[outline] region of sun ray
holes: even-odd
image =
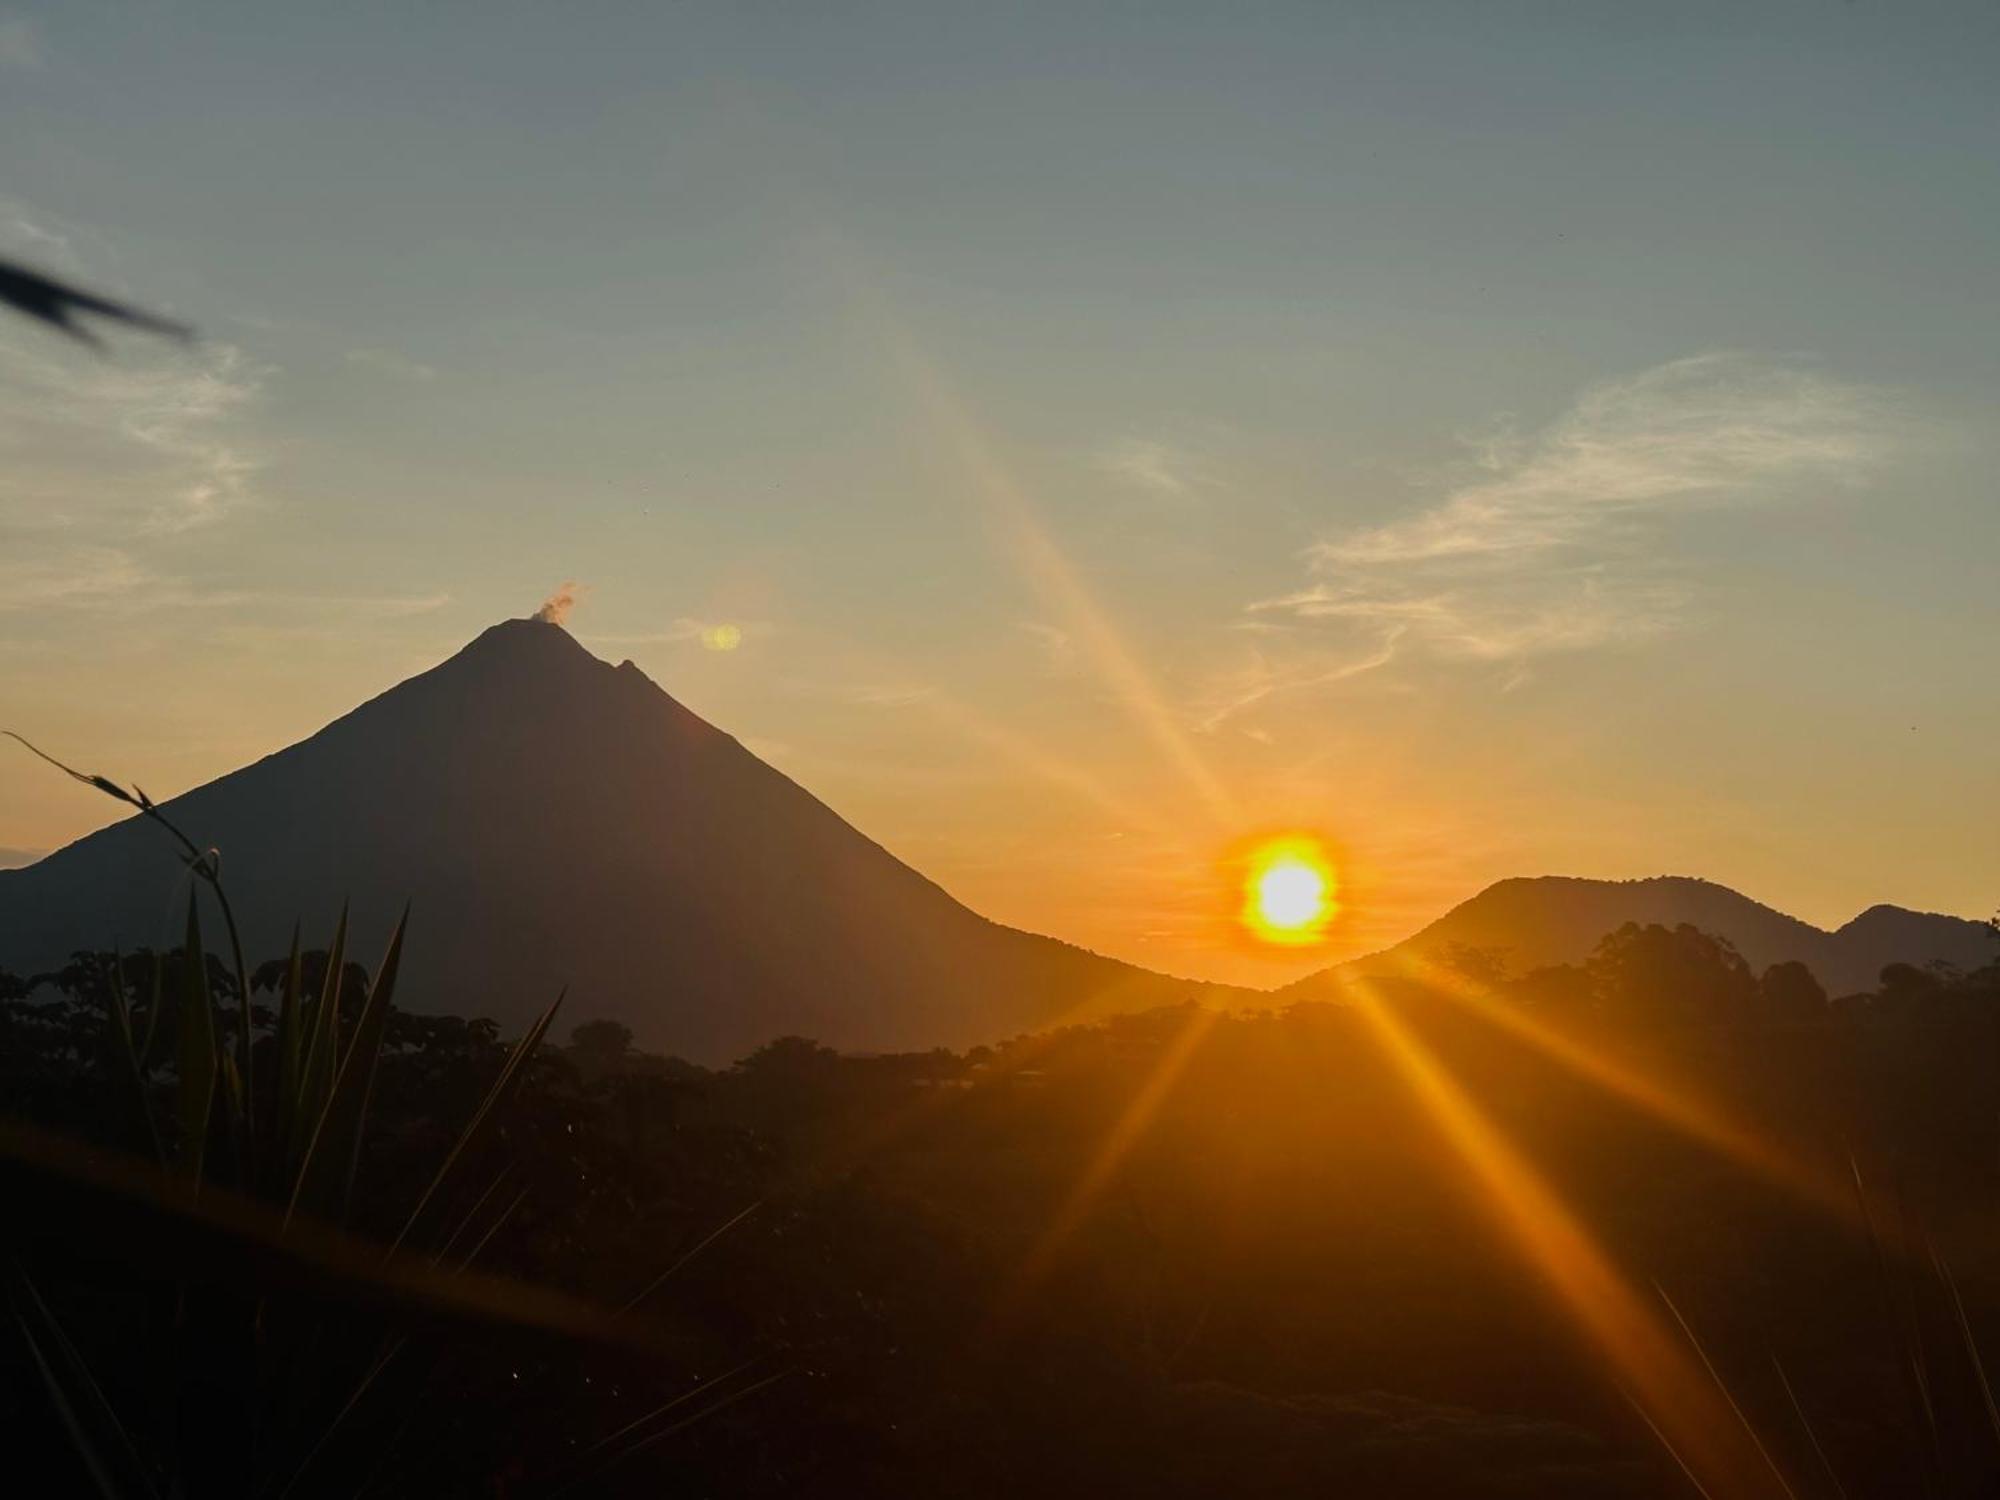
[[[1048,529],[1032,500],[1011,474],[946,377],[879,292],[860,280],[851,255],[848,270],[855,302],[905,388],[915,396],[919,409],[986,509],[1027,580],[1075,636],[1103,681],[1137,724],[1194,791],[1217,827],[1230,828],[1240,820],[1235,799],[1201,756],[1174,711]]]
[[[1208,1007],[1191,1006],[1185,1022],[1164,1050],[1147,1079],[1126,1106],[1028,1252],[1007,1289],[998,1300],[988,1325],[996,1331],[1003,1329],[1054,1268],[1068,1242],[1085,1221],[1135,1146],[1139,1143],[1221,1015]]]
[[[1192,842],[1165,818],[1120,797],[1084,769],[1047,752],[1023,736],[1006,729],[949,696],[939,695],[926,699],[923,706],[950,730],[1000,755],[1049,784],[1063,788],[1120,822],[1129,831],[1143,833],[1192,854]]]
[[[1471,1173],[1493,1215],[1635,1400],[1663,1443],[1707,1494],[1776,1498],[1790,1493],[1707,1379],[1558,1194],[1377,992],[1364,982],[1356,986],[1355,1007],[1382,1050]]]
[[[1405,971],[1432,990],[1533,1047],[1569,1071],[1807,1203],[1845,1222],[1857,1219],[1849,1185],[1806,1164],[1750,1126],[1732,1118],[1721,1106],[1646,1076],[1525,1013],[1478,982],[1433,961],[1412,957],[1401,960]]]

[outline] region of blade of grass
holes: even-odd
[[[339,1410],[321,1432],[277,1494],[276,1500],[283,1500],[290,1495],[383,1372],[407,1344],[407,1338],[398,1336],[390,1340],[385,1349],[360,1379]]]
[[[1839,1500],[1847,1500],[1847,1493],[1799,1399],[1786,1371],[1773,1351],[1770,1356],[1779,1380],[1829,1483]]]
[[[131,1016],[124,985],[122,955],[114,953],[110,977],[110,989],[114,1048],[121,1054],[131,1091],[131,1104],[136,1116],[135,1124],[143,1134],[153,1156],[165,1168],[168,1164],[147,1097],[145,1071],[134,1036]]]
[[[1906,1381],[1912,1412],[1912,1431],[1928,1433],[1932,1465],[1924,1471],[1924,1490],[1927,1495],[1936,1492],[1935,1474],[1940,1465],[1941,1443],[1921,1364],[1911,1349],[1911,1332],[1904,1321],[1891,1270],[1890,1257],[1877,1221],[1857,1158],[1850,1152],[1849,1162],[1861,1219],[1866,1230],[1877,1273],[1878,1287],[1881,1295],[1885,1327],[1898,1356],[1897,1364]]]
[[[297,1095],[293,1105],[293,1127],[288,1144],[287,1171],[289,1193],[296,1193],[299,1169],[313,1124],[323,1112],[333,1076],[339,1035],[339,1016],[348,927],[348,907],[343,903],[322,979],[321,994],[315,1008]]]
[[[142,1072],[150,1071],[155,1043],[158,1035],[164,988],[164,963],[161,955],[156,951],[151,954],[151,981],[145,1030],[137,1048]]]
[[[196,895],[191,890],[183,952],[178,1037],[178,1086],[181,1135],[178,1164],[180,1174],[198,1190],[202,1175],[218,1068],[213,1014],[208,990]]]
[[[1721,1376],[1692,1327],[1663,1288],[1655,1281],[1655,1289],[1696,1352],[1704,1368],[1719,1391],[1784,1493],[1796,1500],[1795,1492],[1727,1384]]]
[[[430,1259],[432,1266],[441,1265],[466,1230],[470,1227],[493,1194],[512,1173],[511,1164],[502,1169],[499,1175],[480,1194],[459,1224],[453,1230],[451,1234]]]
[[[449,1274],[455,1276],[468,1269],[497,1232],[504,1226],[528,1196],[530,1190],[523,1187],[487,1228],[458,1265]]]
[[[373,1082],[374,1068],[393,998],[408,919],[407,907],[392,933],[385,956],[356,1021],[354,1035],[342,1060],[326,1106],[318,1117],[302,1161],[286,1220],[301,1211],[337,1221],[345,1216]]]
[[[631,1445],[602,1465],[599,1472],[615,1466],[742,1401],[785,1378],[792,1371],[781,1370],[723,1397],[689,1416]]]
[[[674,1261],[640,1292],[619,1309],[621,1314],[630,1312],[651,1296],[668,1280],[729,1231],[756,1212],[763,1204],[763,1200],[757,1200],[738,1212],[709,1233]]]
[[[521,1037],[478,1109],[458,1137],[388,1251],[392,1255],[408,1241],[414,1241],[427,1214],[443,1211],[443,1192],[461,1163],[470,1163],[499,1111],[503,1109],[524,1076],[526,1064],[539,1046],[565,997],[561,993]]]
[[[7,1272],[9,1296],[33,1362],[79,1455],[100,1493],[112,1500],[157,1494],[143,1459],[92,1374],[21,1266],[10,1263]]]
[[[1620,1392],[1629,1407],[1638,1416],[1692,1487],[1705,1500],[1714,1500],[1713,1496],[1669,1439],[1640,1403],[1621,1387]]]
[[[1933,1243],[1929,1245],[1930,1255],[1940,1281],[1949,1295],[1968,1357],[1977,1378],[1985,1410],[1996,1441],[2000,1441],[2000,1404],[1996,1399],[1955,1277],[1945,1259]]]
[[[304,1056],[302,1041],[300,928],[296,921],[291,937],[289,954],[282,982],[275,1040],[279,1073],[275,1104],[276,1154],[280,1162],[289,1161],[290,1143],[297,1116],[296,1108]]]
[[[577,1455],[573,1462],[581,1463],[617,1443],[666,1414],[728,1383],[754,1366],[756,1358],[744,1361],[720,1375],[696,1385],[627,1423],[594,1443]]]

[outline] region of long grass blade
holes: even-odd
[[[275,1104],[275,1118],[278,1161],[289,1161],[291,1140],[297,1118],[297,1104],[305,1051],[301,1035],[302,1015],[301,997],[302,981],[299,925],[295,922],[285,971],[282,982],[275,1040],[278,1066],[278,1079]]]
[[[299,1168],[313,1124],[324,1110],[333,1077],[340,1030],[339,1016],[348,927],[348,907],[343,903],[322,979],[321,993],[312,1016],[311,1030],[301,1071],[299,1089],[293,1104],[293,1128],[288,1144],[287,1170],[290,1191],[296,1192]]]
[[[397,979],[408,917],[407,908],[393,931],[381,966],[374,979],[355,1025],[354,1035],[342,1060],[326,1105],[315,1124],[301,1164],[287,1219],[301,1211],[336,1220],[343,1219],[358,1157],[375,1068]]]
[[[464,1330],[527,1333],[602,1348],[657,1355],[666,1347],[649,1331],[552,1288],[475,1270],[451,1276],[412,1256],[384,1263],[379,1245],[317,1223],[285,1227],[283,1210],[219,1184],[196,1199],[162,1185],[158,1172],[122,1153],[102,1152],[0,1121],[0,1235],[32,1226],[34,1239],[78,1274],[102,1275],[169,1290],[185,1285],[300,1299],[440,1337]]]
[[[177,1165],[181,1176],[198,1188],[202,1176],[218,1069],[214,1017],[207,983],[205,953],[201,937],[196,893],[191,890],[183,952],[178,1039],[178,1086],[181,1135]]]
[[[496,1234],[512,1217],[529,1195],[529,1189],[523,1187],[498,1215],[468,1251],[462,1261],[449,1274],[456,1275],[468,1269]]]
[[[763,1200],[757,1200],[727,1219],[674,1261],[640,1292],[621,1307],[620,1313],[630,1312],[650,1297],[667,1281],[719,1239],[762,1207]]]
[[[561,993],[521,1037],[478,1109],[458,1137],[391,1246],[392,1255],[407,1242],[420,1243],[420,1230],[445,1207],[445,1191],[462,1163],[470,1163],[498,1113],[503,1109],[524,1076],[526,1065],[540,1045],[565,997]],[[462,1223],[452,1237],[464,1228]]]
[[[7,1273],[9,1296],[30,1355],[75,1448],[100,1493],[111,1500],[158,1494],[142,1457],[87,1366],[22,1268],[10,1263]]]
[[[1727,1384],[1723,1379],[1694,1330],[1664,1289],[1656,1282],[1655,1289],[1694,1349],[1710,1378],[1722,1395],[1785,1495],[1796,1500],[1795,1492]]]
[[[130,1008],[125,989],[122,954],[114,953],[109,983],[114,1049],[120,1054],[130,1089],[130,1102],[135,1115],[135,1132],[143,1136],[153,1156],[164,1168],[169,1164],[150,1107],[146,1086],[145,1069],[134,1033]]]
[[[432,1266],[441,1265],[466,1231],[476,1220],[490,1198],[512,1174],[511,1164],[502,1169],[498,1176],[481,1193],[447,1239],[431,1257]]]
[[[1642,1404],[1620,1388],[1628,1405],[1650,1431],[1695,1491],[1705,1500],[1716,1500],[1711,1493],[1663,1431],[1647,1412]]]
[[[598,1440],[576,1456],[576,1462],[584,1462],[652,1423],[662,1416],[716,1390],[752,1368],[757,1360],[751,1359],[742,1362],[718,1376],[696,1385],[636,1418]]]
[[[1810,1421],[1786,1371],[1773,1351],[1770,1357],[1782,1387],[1819,1462],[1821,1469],[1839,1500],[1847,1500],[1847,1494],[1823,1446],[1813,1425]]]
[[[581,1485],[620,1463],[776,1383],[792,1372],[781,1370],[743,1387],[709,1404],[687,1417],[629,1443],[622,1450],[609,1455],[553,1492],[552,1499],[571,1493]],[[624,1434],[649,1424],[697,1396],[712,1391],[745,1369],[745,1365],[667,1402],[594,1446],[592,1451],[606,1447]]]
[[[145,1029],[137,1048],[142,1073],[151,1071],[153,1051],[159,1032],[159,1022],[163,1006],[164,984],[164,963],[161,955],[156,951],[151,954],[151,980]]]
[[[1939,1279],[1950,1297],[1967,1355],[1976,1376],[1987,1416],[1996,1441],[2000,1441],[2000,1404],[1996,1398],[1955,1277],[1943,1255],[1931,1244],[1930,1254]]]
[[[341,1407],[321,1432],[277,1494],[277,1500],[290,1496],[327,1446],[381,1375],[406,1345],[407,1339],[395,1336],[362,1377]]]
[[[1913,1347],[1914,1332],[1905,1316],[1891,1269],[1890,1257],[1857,1159],[1850,1153],[1849,1162],[1861,1219],[1867,1233],[1881,1294],[1885,1326],[1898,1355],[1899,1368],[1906,1378],[1912,1413],[1912,1429],[1928,1434],[1933,1468],[1925,1472],[1926,1493],[1935,1489],[1931,1476],[1941,1463],[1941,1442],[1921,1359]]]
[[[725,1396],[685,1418],[634,1443],[607,1461],[601,1468],[610,1468],[666,1440],[775,1384],[790,1374],[791,1370],[781,1370]]]

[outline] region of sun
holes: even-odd
[[[1245,868],[1241,920],[1250,933],[1264,942],[1287,946],[1309,946],[1323,941],[1327,926],[1338,911],[1335,869],[1319,841],[1307,835],[1287,835],[1261,841],[1251,852]]]

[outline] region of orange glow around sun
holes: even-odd
[[[1306,834],[1289,834],[1263,840],[1253,847],[1243,869],[1241,924],[1259,941],[1282,946],[1310,946],[1325,940],[1327,926],[1339,911],[1337,873],[1321,842]]]

